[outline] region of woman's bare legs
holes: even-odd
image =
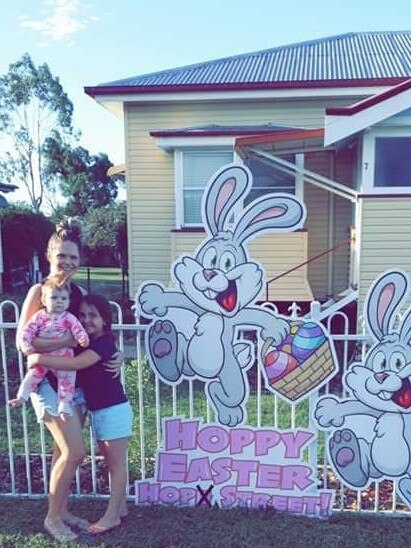
[[[127,454],[128,438],[115,439],[117,440],[105,441],[98,440],[100,451],[104,457],[108,467],[110,476],[111,490],[108,506],[104,514],[97,523],[91,525],[89,530],[93,533],[102,533],[120,524],[121,518],[126,508],[125,504],[127,477]]]
[[[50,478],[48,511],[44,523],[46,530],[53,536],[59,539],[76,537],[75,533],[63,522],[63,510],[67,509],[67,502],[70,486],[78,464],[82,462],[86,454],[81,425],[78,415],[74,414],[64,422],[58,417],[51,416],[46,413],[44,421],[53,438],[58,449],[55,454],[55,460],[51,470]]]
[[[61,514],[63,520],[68,526],[79,528],[77,529],[87,530],[90,524],[87,520],[79,517],[74,514],[68,510],[68,497],[63,503]],[[74,406],[74,409],[77,414],[80,421],[81,427],[83,427],[87,413],[83,411],[81,406]],[[53,451],[51,463],[51,469],[53,468],[54,464],[59,457],[61,453],[59,447],[54,443],[53,447]]]

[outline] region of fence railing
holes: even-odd
[[[128,497],[134,496],[134,480],[147,478],[153,475],[156,450],[160,447],[162,419],[172,416],[188,418],[200,417],[206,423],[215,421],[213,411],[205,396],[202,383],[195,380],[185,381],[178,386],[171,387],[161,382],[148,366],[144,348],[145,325],[123,323],[121,308],[113,302],[116,318],[112,328],[118,334],[118,343],[126,359],[121,375],[134,411],[134,435],[130,443],[128,458]],[[19,313],[18,307],[12,301],[5,301],[0,304],[0,345],[3,389],[0,395],[0,494],[10,496],[44,497],[48,490],[48,474],[51,460],[52,442],[50,435],[42,424],[38,424],[30,404],[18,409],[9,409],[6,401],[13,396],[24,373],[23,356],[15,350],[14,339]],[[316,441],[310,445],[306,457],[310,465],[318,470],[319,486],[336,489],[335,509],[394,513],[407,511],[397,495],[396,481],[384,481],[358,493],[346,487],[334,477],[324,449],[328,434],[318,430],[312,414],[319,393],[311,394],[306,400],[292,405],[267,390],[260,369],[254,366],[249,370],[250,394],[247,406],[247,421],[250,426],[286,429],[299,427],[317,431]],[[364,355],[367,339],[363,334],[349,332],[349,320],[346,314],[337,312],[327,319],[326,326],[332,337],[338,358],[340,371],[320,392],[342,395],[341,377],[353,361]],[[72,491],[75,496],[107,497],[109,493],[109,480],[104,461],[97,455],[90,428],[84,430],[89,457],[78,469]],[[318,303],[312,303],[310,318],[317,319],[320,313]],[[293,307],[291,318],[296,318],[297,307]]]

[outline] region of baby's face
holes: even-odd
[[[69,292],[65,289],[48,289],[43,296],[43,303],[47,312],[52,313],[61,313],[67,310],[69,306]]]

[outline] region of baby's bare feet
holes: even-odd
[[[12,399],[8,400],[8,405],[12,407],[21,407],[24,402],[25,401],[21,398],[14,398],[16,399]]]

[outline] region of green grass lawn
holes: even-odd
[[[144,432],[144,451],[142,455],[140,440],[140,410],[138,376],[138,366],[136,361],[126,359],[125,372],[125,384],[127,393],[134,412],[133,437],[129,446],[129,458],[130,482],[141,478],[142,460],[143,455],[146,476],[150,477],[154,471],[154,459],[157,447],[157,426],[155,399],[156,400],[154,375],[145,360],[141,367],[142,389],[143,397],[142,401]],[[24,432],[23,415],[21,409],[11,409],[13,448],[14,454],[24,454]],[[41,452],[40,431],[33,409],[29,403],[26,411],[28,439],[30,453],[37,454]],[[202,419],[205,423],[207,414],[203,383],[195,382],[193,388],[193,416]],[[176,416],[190,418],[190,402],[187,383],[182,383],[177,389]],[[273,395],[266,393],[261,396],[261,426],[273,426],[275,412]],[[172,388],[161,383],[160,388],[160,417],[173,417]],[[279,400],[277,410],[277,416],[278,428],[286,429],[291,427],[290,406]],[[308,427],[308,401],[306,400],[295,407],[295,423],[297,427]],[[249,398],[247,407],[248,413],[247,423],[251,426],[257,426],[257,415],[258,403],[256,394],[252,393]],[[5,453],[8,444],[6,425],[6,408],[4,404],[0,406],[0,446]],[[46,430],[46,451],[50,454],[52,446],[51,437]],[[89,436],[85,435],[87,445],[90,452]]]
[[[90,267],[90,275],[89,277],[87,267],[81,267],[77,273],[74,280],[78,282],[83,288],[90,292],[103,294],[108,299],[120,303],[128,299],[128,295],[123,293],[123,289],[121,271],[119,268],[109,267]]]
[[[161,506],[137,507],[129,503],[129,514],[120,527],[97,538],[85,533],[75,541],[57,544],[43,531],[42,522],[46,509],[46,500],[8,499],[0,497],[0,546],[6,548],[46,548],[59,545],[68,548],[91,546],[107,547],[210,548],[214,547],[229,548],[321,548],[374,548],[382,544],[397,548],[410,548],[411,524],[408,518],[393,518],[381,516],[337,514],[325,520],[283,514],[269,510],[260,511],[243,509],[222,510],[203,507],[179,509]],[[105,501],[83,500],[72,501],[72,509],[79,515],[91,521],[97,520],[104,510]]]

